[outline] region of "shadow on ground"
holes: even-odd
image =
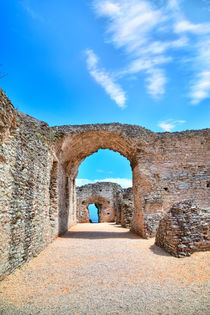
[[[171,258],[171,255],[163,250],[163,249],[154,244],[152,245],[151,245],[149,249],[156,255],[165,256],[170,256]]]
[[[80,232],[72,231],[68,231],[62,236],[60,237],[65,238],[69,238],[88,239],[102,239],[121,238],[126,239],[124,238],[131,239],[140,239],[140,236],[135,235],[130,232],[121,232],[123,233],[117,232],[110,232],[92,231],[78,231]]]
[[[64,235],[60,236],[61,238],[82,239],[94,240],[103,239],[129,239],[147,241],[147,240],[134,233],[133,233],[127,229],[123,229],[121,225],[117,225],[116,223],[110,223],[109,225],[116,227],[116,232],[114,231],[100,231],[100,227],[98,231],[94,229],[101,224],[99,223],[100,224],[93,223],[95,224],[88,224],[89,228],[88,229],[89,230],[81,231],[82,230],[76,231],[67,231]],[[166,252],[161,248],[154,244],[149,247],[149,250],[153,252],[153,254],[160,256],[165,256],[170,257],[171,255]],[[89,229],[92,225],[93,226],[93,230]],[[119,228],[121,228],[121,231],[119,231]]]

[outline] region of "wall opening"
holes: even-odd
[[[86,189],[84,192],[85,201],[83,200],[77,211],[78,215],[78,222],[83,223],[88,222],[89,218],[93,223],[98,222],[117,222],[117,213],[121,211],[119,204],[115,200],[117,192],[120,188],[115,187],[116,193],[114,190],[115,184],[117,184],[124,188],[132,187],[132,172],[129,160],[117,152],[107,149],[101,149],[86,158],[80,165],[76,182],[77,187],[89,184],[93,184],[98,182],[102,184],[107,182],[111,184],[111,188],[107,186],[107,191],[103,188],[98,188],[97,192],[94,190],[96,186],[92,186],[92,190]],[[95,214],[92,220],[91,214],[93,210]],[[110,195],[113,195],[113,200],[109,201]],[[91,202],[91,206],[86,206],[86,210],[83,206],[87,205]],[[107,200],[100,200],[101,197],[105,198]],[[95,200],[90,197],[94,196]],[[79,201],[79,196],[76,197]]]
[[[115,126],[116,130],[103,128],[100,130],[92,129],[81,132],[80,129],[76,131],[74,135],[71,133],[64,138],[59,152],[65,174],[69,176],[70,183],[69,187],[75,178],[76,182],[76,185],[74,194],[75,204],[69,212],[73,212],[77,216],[71,217],[66,210],[65,213],[69,227],[77,222],[84,223],[89,221],[88,204],[95,202],[94,200],[89,200],[90,202],[85,205],[81,205],[81,209],[77,207],[78,194],[76,192],[79,187],[90,183],[103,182],[114,183],[124,188],[132,187],[133,179],[133,175],[138,174],[136,162],[136,148],[129,139],[129,132],[122,132],[119,130],[119,126]],[[117,222],[112,210],[107,207],[102,207],[99,212],[100,222]],[[85,195],[85,200],[91,199],[86,196]],[[72,203],[70,199],[69,208]],[[137,208],[141,210],[141,205]],[[62,212],[63,208],[60,208],[60,212]],[[110,203],[110,208],[112,207],[112,203]],[[84,214],[81,217],[80,212]],[[134,173],[135,168],[137,172]],[[134,197],[134,204],[136,202]],[[90,194],[93,195],[94,191]],[[90,165],[86,167],[88,163]]]
[[[97,207],[96,208],[95,204],[91,204],[88,206],[89,216],[89,222],[92,223],[99,223],[99,211]]]
[[[129,160],[123,156],[119,153],[108,149],[99,149],[97,152],[85,158],[85,160],[80,164],[78,173],[76,181],[76,186],[81,186],[89,183],[102,182],[112,182],[116,183],[120,185],[124,188],[132,187],[132,172]]]

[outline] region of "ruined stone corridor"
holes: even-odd
[[[58,238],[36,257],[18,269],[0,283],[0,314],[124,314],[208,314],[207,277],[207,271],[210,252],[198,252],[184,259],[178,259],[169,255],[161,249],[154,245],[154,238],[147,240],[143,239],[118,225],[114,223],[102,223],[98,224],[79,224],[73,227],[63,236]]]
[[[110,222],[114,220],[144,238],[150,238],[155,236],[161,218],[166,215],[174,203],[193,198],[198,206],[207,212],[210,204],[210,176],[209,151],[210,129],[196,130],[190,130],[172,133],[156,133],[137,125],[132,125],[115,123],[82,125],[70,125],[49,127],[47,123],[38,120],[16,110],[5,94],[0,92],[0,122],[1,126],[0,135],[0,207],[1,211],[0,226],[0,280],[4,279],[15,270],[38,255],[52,242],[77,223],[88,222],[88,205],[92,203],[98,204],[101,212],[100,222]],[[96,195],[90,188],[91,195],[84,190],[84,194],[80,200],[76,185],[76,180],[80,163],[100,149],[108,149],[120,154],[129,161],[132,172],[132,199],[127,192],[111,185],[110,195],[105,188]],[[202,234],[201,241],[208,242],[207,231],[205,227],[205,239]],[[113,208],[120,210],[115,212],[116,219],[112,216]],[[194,242],[200,243],[200,238]]]

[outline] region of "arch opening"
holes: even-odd
[[[143,218],[143,203],[139,195],[145,192],[140,183],[149,177],[149,173],[143,171],[142,176],[139,175],[141,170],[139,163],[140,159],[143,164],[146,157],[151,158],[146,139],[148,136],[147,131],[141,128],[140,129],[133,126],[123,126],[119,124],[106,124],[102,125],[68,126],[61,126],[62,138],[57,143],[57,153],[64,173],[68,178],[69,193],[68,197],[69,203],[66,203],[70,206],[60,210],[62,218],[60,218],[60,222],[64,222],[63,227],[66,225],[66,230],[60,231],[64,233],[68,228],[77,223],[77,213],[76,190],[75,182],[78,174],[80,164],[88,157],[99,151],[102,149],[107,149],[118,153],[127,159],[132,171],[132,182],[134,190],[134,213],[135,219],[132,223],[136,222],[132,229],[142,235],[144,227]],[[146,191],[149,189],[150,182],[147,181]],[[65,203],[61,201],[62,206]],[[68,219],[63,219],[65,217]]]
[[[106,149],[111,150],[118,153],[127,159],[130,163],[132,167],[135,163],[135,156],[136,150],[133,146],[129,139],[126,139],[123,135],[116,132],[106,131],[104,130],[96,131],[92,131],[84,132],[78,135],[70,136],[65,137],[61,146],[60,151],[60,157],[62,161],[63,166],[70,177],[76,178],[78,174],[78,169],[81,163],[89,156],[97,152],[101,149]]]
[[[121,207],[124,197],[126,198],[124,189],[130,188],[132,192],[132,173],[129,161],[118,153],[110,150],[104,150],[102,149],[88,157],[81,164],[79,169],[78,178],[75,182],[79,184],[77,188],[77,217],[78,223],[84,223],[89,222],[90,216],[89,218],[90,211],[88,212],[90,203],[94,203],[98,211],[99,223],[110,222],[119,222]],[[130,202],[129,207],[133,209],[133,202]]]
[[[86,158],[80,165],[78,170],[78,174],[76,180],[76,185],[80,186],[91,183],[100,182],[111,182],[119,184],[123,188],[132,187],[132,170],[128,159],[123,156],[119,153],[109,149],[99,149],[97,152],[92,154]],[[102,192],[102,188],[100,188],[98,193]]]
[[[95,204],[91,204],[88,206],[89,216],[89,222],[92,223],[97,223],[101,222],[99,220],[99,210],[96,206]]]

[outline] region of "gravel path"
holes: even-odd
[[[102,223],[100,224],[79,224],[66,233],[64,237],[59,237],[39,255],[0,283],[0,314],[110,314],[174,314],[193,314],[197,315],[204,314],[209,314],[210,305],[208,303],[208,264],[210,253],[206,252],[195,253],[190,257],[180,259],[170,256],[154,245],[154,239],[145,240],[114,224]]]

